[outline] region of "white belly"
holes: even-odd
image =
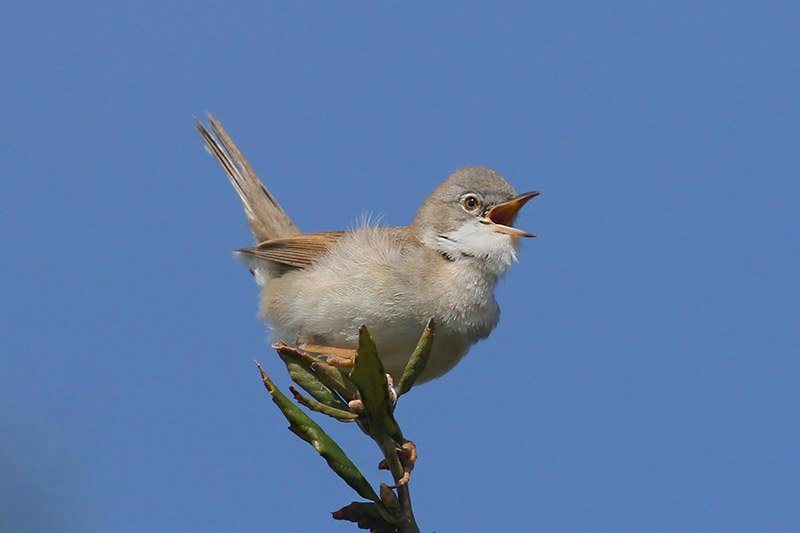
[[[474,343],[488,336],[499,320],[499,308],[492,294],[498,276],[482,270],[468,261],[447,261],[436,255],[442,262],[437,269],[426,269],[419,265],[428,265],[421,253],[406,253],[390,248],[379,254],[375,252],[376,243],[365,240],[363,253],[358,254],[357,243],[349,242],[348,256],[340,255],[334,250],[309,268],[291,272],[271,281],[263,288],[262,313],[269,321],[275,338],[289,343],[304,342],[342,348],[356,348],[358,341],[358,329],[365,324],[375,339],[379,354],[386,370],[395,380],[399,378],[429,318],[433,317],[436,323],[436,334],[431,358],[421,380],[428,381],[440,376],[452,368],[469,350]]]

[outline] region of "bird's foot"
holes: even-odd
[[[407,440],[401,445],[397,446],[396,450],[403,470],[402,475],[396,482],[395,488],[399,486],[405,485],[409,482],[411,472],[413,469],[418,458],[416,448],[412,441]],[[389,470],[389,465],[385,459],[378,464],[378,469]]]
[[[327,346],[301,342],[297,344],[299,349],[307,353],[323,356],[328,364],[334,365],[345,368],[353,368],[357,350]],[[397,401],[397,394],[393,384],[393,380],[390,374],[386,373],[388,389],[388,394],[392,410],[394,409]]]
[[[391,406],[392,412],[396,405],[398,397],[395,389],[393,385],[393,379],[391,375],[387,373],[386,376],[388,388],[388,394]]]
[[[353,366],[356,353],[356,349],[350,349],[326,346],[309,343],[298,343],[298,349],[302,350],[308,353],[324,355],[327,363],[347,368],[352,368]]]

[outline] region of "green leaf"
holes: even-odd
[[[302,362],[315,373],[319,380],[329,388],[337,392],[347,401],[354,399],[357,388],[355,386],[339,368],[329,364],[321,359],[308,354],[299,350],[295,350],[295,352]]]
[[[282,412],[290,424],[289,429],[299,437],[312,445],[315,449],[326,461],[331,469],[361,496],[376,502],[380,499],[364,476],[333,439],[302,410],[278,390],[274,384],[265,373],[262,367],[258,365],[265,386],[271,395],[273,401]]]
[[[290,386],[290,390],[297,401],[302,405],[313,411],[327,415],[343,422],[353,422],[360,416],[350,411],[346,411],[333,408],[315,400],[307,397],[303,395],[292,386]]]
[[[355,359],[354,366],[349,375],[350,379],[358,388],[364,406],[365,414],[369,421],[371,436],[380,443],[380,436],[388,435],[401,444],[404,440],[400,428],[393,416],[388,391],[388,384],[383,366],[378,356],[375,344],[366,326],[362,326],[359,331],[359,345]]]
[[[397,393],[398,397],[408,392],[425,369],[430,355],[433,343],[435,323],[432,317],[426,326],[420,339],[405,368],[397,388]]]
[[[320,381],[319,377],[314,373],[303,359],[298,351],[286,345],[280,344],[274,346],[281,358],[285,363],[291,379],[318,401],[332,408],[345,411],[349,410],[347,406],[333,391]]]

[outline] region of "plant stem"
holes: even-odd
[[[419,533],[419,529],[416,523],[412,507],[409,488],[407,483],[399,484],[399,482],[404,476],[404,471],[399,459],[396,446],[392,438],[388,435],[384,435],[378,443],[386,459],[387,464],[395,482],[399,500],[403,512],[404,518],[403,524],[398,526],[401,533]]]

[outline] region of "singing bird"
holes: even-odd
[[[302,234],[257,176],[246,159],[218,121],[209,115],[211,133],[198,121],[197,126],[209,152],[220,162],[239,196],[257,246],[236,251],[252,271],[261,290],[261,315],[269,321],[274,337],[313,353],[327,354],[334,363],[346,365],[354,356],[360,325],[367,325],[376,343],[385,371],[398,380],[429,318],[435,319],[436,333],[429,361],[418,383],[438,378],[454,367],[476,342],[487,337],[497,324],[501,311],[493,293],[499,279],[519,256],[520,238],[536,236],[513,226],[518,210],[540,192],[534,191],[518,195],[502,176],[489,168],[477,166],[457,169],[426,198],[408,227],[380,227],[365,225],[354,230]]]

